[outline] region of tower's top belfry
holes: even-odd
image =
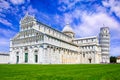
[[[108,36],[109,38],[110,30],[109,32],[109,27],[102,27],[100,30],[100,35],[102,36],[106,36],[107,37]]]

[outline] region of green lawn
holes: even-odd
[[[0,67],[0,80],[120,80],[120,64],[88,64],[72,65],[39,65],[35,64],[37,65],[28,64],[24,65],[26,64],[18,64],[14,65],[10,64],[1,64]]]

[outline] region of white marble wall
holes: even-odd
[[[44,24],[35,21],[37,20],[33,17],[31,17],[28,15],[21,19],[20,23],[21,28],[21,32],[16,35],[12,40],[11,38],[10,47],[10,62],[12,63],[16,63],[16,54],[18,51],[19,59],[19,63],[25,63],[25,53],[28,53],[28,63],[33,64],[71,64],[90,63],[89,59],[91,59],[91,63],[98,63],[102,62],[101,59],[101,49],[99,45],[99,41],[97,36],[85,38],[74,39],[66,35],[61,32],[54,29]],[[39,62],[35,63],[35,54],[39,55],[38,56],[38,61]],[[104,57],[104,61],[108,60],[108,57],[106,57],[102,56]],[[27,47],[27,50],[25,50],[25,47]],[[37,50],[37,53],[35,53],[35,50]]]
[[[11,61],[9,61],[10,57],[9,55],[1,54],[0,55],[0,64],[7,64]]]

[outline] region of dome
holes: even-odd
[[[68,24],[66,24],[62,31],[64,33],[69,32],[74,33],[74,32],[70,25]]]

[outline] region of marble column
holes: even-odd
[[[52,46],[51,48],[51,64],[53,64],[53,54],[54,50]]]

